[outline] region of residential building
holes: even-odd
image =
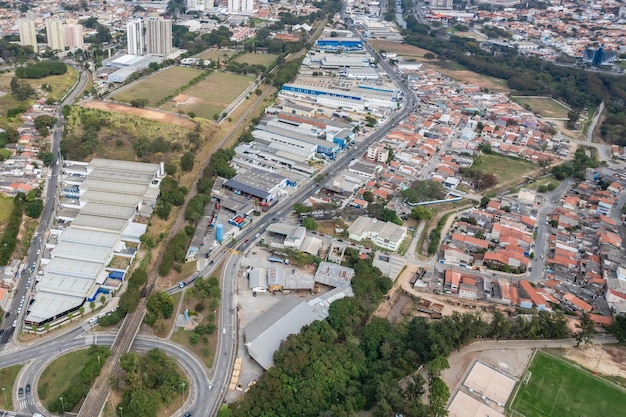
[[[352,223],[348,229],[350,239],[358,241],[369,239],[378,247],[392,251],[396,251],[406,236],[407,232],[407,228],[390,222],[385,222],[372,218],[364,216],[360,216]]]
[[[187,0],[187,9],[190,10],[204,11],[215,8],[214,1],[215,0]]]
[[[145,32],[144,23],[142,19],[131,19],[127,24],[127,50],[128,54],[133,55],[144,55],[146,50],[145,41]]]
[[[29,45],[33,47],[33,51],[36,52],[38,51],[37,42],[35,24],[34,20],[28,19],[20,19],[18,22],[19,33],[20,39],[20,45],[25,46]]]
[[[48,45],[49,48],[55,51],[65,51],[65,33],[64,26],[63,22],[59,19],[46,19],[46,30]]]
[[[79,24],[67,24],[64,26],[65,40],[65,46],[71,48],[84,48],[83,26]]]
[[[165,56],[169,55],[172,51],[172,20],[160,17],[149,17],[146,22],[146,52],[149,54]]]
[[[228,12],[235,14],[239,13],[246,14],[250,14],[254,12],[254,0],[228,0]]]

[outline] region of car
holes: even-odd
[[[226,329],[224,326],[223,331],[224,336],[226,333]]]
[[[208,386],[208,391],[211,391],[213,387],[212,383],[211,385],[210,383]]]
[[[17,320],[14,320],[12,324],[12,327],[15,328],[17,324]]]
[[[11,313],[10,312],[6,312],[5,314],[5,318],[8,318],[9,317]]]
[[[41,253],[41,249],[38,249],[37,251],[37,255],[40,255]]]
[[[24,395],[24,390],[21,386],[18,390],[18,396],[21,397]]]
[[[189,412],[185,412],[187,413],[183,414],[183,417],[190,417],[193,415]]]
[[[20,314],[21,312],[21,305],[17,310],[17,314]]]
[[[31,386],[32,385],[28,384],[26,386],[26,394],[30,394],[31,390]]]
[[[212,259],[209,263],[209,265],[213,265],[214,261]]]

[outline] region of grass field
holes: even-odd
[[[522,105],[528,105],[532,111],[540,114],[541,116],[551,118],[568,118],[568,109],[556,101],[548,97],[542,98],[513,96],[513,100]]]
[[[19,372],[23,365],[16,365],[9,367],[0,369],[0,388],[5,391],[8,404],[5,401],[5,395],[0,395],[0,409],[7,410],[13,410],[12,398],[13,386],[16,378]]]
[[[268,68],[276,59],[278,55],[270,54],[262,54],[246,53],[236,58],[235,61],[241,63],[246,63],[250,65],[263,65]]]
[[[212,119],[215,114],[219,114],[254,81],[254,77],[218,72],[214,73],[184,92],[183,94],[200,99],[196,102],[189,104],[177,104],[170,101],[161,107],[162,110],[174,112],[181,110],[186,113],[193,112],[199,117],[208,119]]]
[[[172,66],[140,81],[130,86],[112,97],[114,100],[127,103],[134,99],[147,99],[148,103],[147,107],[154,107],[158,101],[165,97],[174,93],[176,89],[186,84],[195,77],[201,74],[203,70],[174,66]]]
[[[484,154],[477,158],[471,168],[491,173],[493,173],[498,179],[499,184],[521,178],[530,171],[536,170],[538,166],[528,161],[508,157],[495,154],[492,155]]]
[[[225,59],[230,57],[236,53],[233,51],[221,49],[211,49],[202,52],[194,56],[205,60],[209,60],[212,62],[216,62],[219,57],[220,62],[224,62]]]
[[[537,417],[577,417],[581,416],[590,417],[619,416],[624,415],[623,405],[626,401],[626,391],[619,388],[581,368],[564,360],[539,352],[536,356],[520,383],[519,390],[510,406],[512,416]]]
[[[4,196],[0,196],[0,223],[2,223],[8,219],[11,212],[13,208],[13,198],[9,198]]]
[[[71,385],[73,380],[81,371],[88,360],[89,356],[88,349],[83,349],[77,351],[71,352],[56,359],[47,367],[41,375],[38,385],[36,388],[41,402],[45,404],[49,400],[57,398]]]

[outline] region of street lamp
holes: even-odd
[[[181,383],[182,389],[182,394],[183,404],[185,401],[185,394],[184,396],[185,388],[185,383],[183,382]]]
[[[123,409],[120,405],[118,408],[120,412],[120,417],[123,417]]]
[[[7,398],[5,389],[6,388],[2,387],[2,391],[4,396],[5,404],[5,408],[8,409],[8,407],[9,407]]]
[[[65,414],[64,406],[63,397],[59,397],[59,399],[61,403],[62,407],[63,415]]]

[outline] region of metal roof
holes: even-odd
[[[40,323],[49,319],[57,316],[67,311],[77,307],[83,304],[85,297],[79,297],[68,295],[40,291],[35,296],[35,301],[32,305],[28,307],[28,313],[24,320],[36,323]]]

